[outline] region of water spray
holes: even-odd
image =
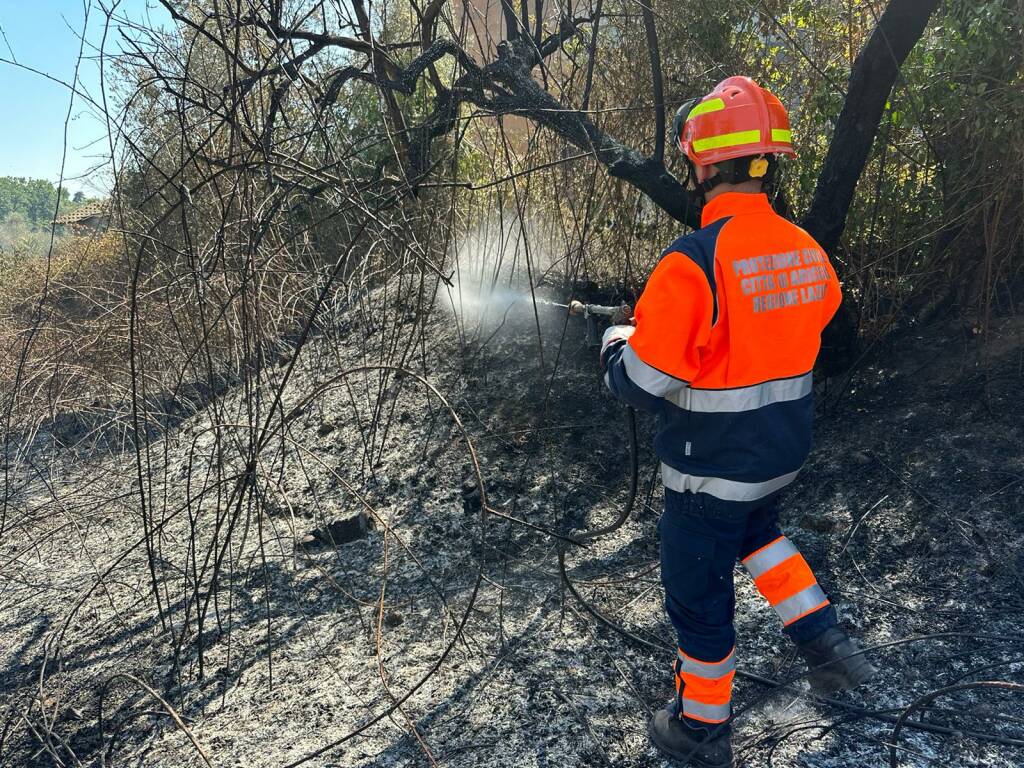
[[[627,303],[611,306],[587,303],[574,299],[566,303],[557,302],[524,292],[500,291],[481,297],[469,292],[461,297],[463,305],[475,308],[480,311],[494,303],[509,301],[509,308],[519,302],[533,301],[538,306],[564,310],[570,315],[584,318],[587,322],[586,338],[588,346],[595,347],[600,346],[600,335],[599,321],[614,324],[629,323],[634,309]]]

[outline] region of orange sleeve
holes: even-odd
[[[692,382],[700,371],[701,349],[707,345],[710,338],[714,300],[707,276],[691,258],[680,252],[669,252],[662,259],[651,275],[635,309],[636,330],[627,343],[644,363],[668,375],[686,382]]]

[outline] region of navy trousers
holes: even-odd
[[[733,623],[735,604],[733,575],[737,561],[744,562],[763,595],[773,604],[785,624],[784,631],[797,643],[807,642],[837,623],[835,611],[800,554],[780,530],[777,496],[758,504],[726,502],[704,494],[680,493],[665,489],[665,510],[659,523],[661,543],[661,574],[665,592],[665,608],[678,636],[679,655],[676,663],[677,702],[684,714],[703,724],[721,722],[729,716],[727,706],[734,665],[735,630]],[[688,702],[682,690],[688,683],[692,700]]]

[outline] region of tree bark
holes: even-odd
[[[640,0],[640,4],[642,13],[649,52],[652,82],[652,93],[655,104],[655,144],[653,159],[659,162],[663,162],[664,158],[666,131],[666,107],[664,101],[663,77],[661,66],[661,56],[654,13],[651,4],[652,0]]]
[[[836,123],[829,149],[820,172],[810,208],[801,224],[829,254],[834,251],[843,232],[854,193],[876,135],[885,106],[899,73],[900,67],[922,34],[940,0],[891,0],[853,65],[844,104]],[[822,336],[821,369],[828,375],[849,369],[856,361],[859,352],[857,312],[848,295]],[[843,277],[842,265],[834,261],[839,277]]]

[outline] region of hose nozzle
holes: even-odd
[[[608,318],[614,324],[623,323],[629,320],[632,315],[632,307],[628,304],[624,304],[616,306],[606,306],[594,304],[586,304],[577,300],[570,300],[568,312],[572,315],[581,315],[587,318],[594,316],[599,316]]]

